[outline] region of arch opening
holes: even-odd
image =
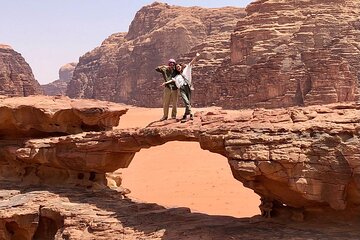
[[[261,198],[250,189],[244,187],[241,182],[237,181],[233,176],[227,160],[224,156],[201,149],[199,143],[195,142],[183,142],[175,141],[147,149],[143,149],[136,155],[127,169],[120,169],[116,172],[122,172],[122,186],[131,190],[130,198],[134,198],[140,201],[153,202],[168,207],[186,207],[190,208],[192,212],[199,212],[212,215],[224,215],[238,217],[250,217],[260,213],[259,206]]]

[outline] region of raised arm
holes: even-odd
[[[191,67],[193,65],[200,55],[199,53],[196,53],[196,55],[191,61],[189,64]]]
[[[173,78],[161,84],[161,86],[166,86],[164,85],[168,84],[172,82],[175,82],[175,79]]]

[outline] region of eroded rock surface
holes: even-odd
[[[27,119],[27,127],[48,132],[52,135],[40,136],[27,131],[25,136],[18,134],[0,141],[0,199],[0,236],[5,239],[41,239],[45,237],[59,239],[114,238],[139,238],[154,239],[164,237],[185,239],[189,236],[229,239],[245,237],[254,239],[279,229],[269,239],[281,239],[283,231],[300,239],[308,239],[311,234],[318,234],[319,238],[339,238],[357,239],[360,235],[357,225],[360,214],[360,163],[360,109],[357,103],[347,103],[278,109],[250,109],[239,111],[220,110],[197,112],[193,121],[183,123],[172,120],[151,123],[147,128],[84,132],[71,135],[57,136],[58,131],[39,127],[39,118],[45,120],[67,104],[77,102],[85,109],[82,113],[96,122],[106,116],[112,119],[115,113],[117,119],[127,110],[116,104],[110,113],[93,111],[95,102],[98,107],[101,103],[111,108],[112,104],[93,101],[71,100],[66,98],[42,97],[30,115],[15,114],[13,121],[20,123]],[[142,149],[163,144],[170,141],[198,141],[202,149],[221,154],[227,158],[234,177],[261,196],[260,209],[263,217],[277,220],[252,219],[262,226],[261,230],[255,231],[251,221],[194,214],[183,208],[169,210],[153,204],[143,204],[121,199],[130,191],[121,187],[121,175],[112,174],[117,168],[125,168],[130,164],[134,154]],[[13,100],[14,113],[25,106],[24,99],[29,102],[29,98],[9,98]],[[283,226],[289,219],[302,224]],[[64,125],[71,124],[70,117],[62,120]],[[69,108],[76,110],[78,105],[74,104]],[[6,99],[2,99],[2,104],[7,106]],[[109,126],[116,126],[111,119]],[[45,105],[52,108],[45,111]]]
[[[43,93],[39,84],[35,79],[30,67],[23,57],[19,53],[15,51],[8,45],[0,44],[0,95],[15,96],[26,96],[40,94]]]
[[[215,105],[231,108],[246,107],[284,107],[298,105],[325,104],[346,101],[352,101],[358,98],[360,51],[360,2],[356,0],[325,1],[321,0],[298,0],[294,1],[280,0],[267,0],[263,1],[255,1],[246,7],[247,16],[239,21],[231,38],[231,59],[223,64],[223,68],[219,70],[214,79],[220,79],[208,95],[210,99],[214,99]]]
[[[69,63],[62,66],[59,70],[59,79],[52,82],[48,84],[42,85],[41,86],[43,90],[45,95],[55,96],[58,95],[65,95],[68,83],[69,83],[72,78],[77,63]]]
[[[307,223],[292,222],[271,221],[259,218],[237,218],[222,216],[213,216],[197,213],[191,213],[189,209],[184,207],[168,208],[151,203],[144,203],[122,198],[117,192],[109,190],[95,191],[64,187],[50,188],[24,187],[7,183],[0,182],[7,187],[1,191],[0,202],[0,238],[5,240],[16,239],[30,240],[35,239],[70,239],[74,240],[95,239],[103,240],[112,239],[148,239],[152,240],[167,239],[171,240],[186,239],[222,239],[226,240],[241,239],[297,239],[301,240],[310,239],[359,239],[360,233],[357,223],[342,221],[335,223],[326,224],[315,221]]]
[[[57,184],[64,185],[79,185],[86,186],[91,182],[106,182],[105,175],[96,178],[95,173],[90,171],[83,172],[77,167],[70,167],[81,164],[80,158],[72,162],[64,163],[59,162],[57,166],[41,162],[34,165],[34,162],[28,161],[24,158],[21,160],[17,158],[15,153],[19,147],[23,145],[32,138],[41,138],[55,136],[64,136],[69,134],[80,133],[86,131],[103,131],[111,129],[119,124],[120,116],[126,113],[128,109],[122,105],[94,100],[73,100],[66,97],[31,96],[23,98],[16,97],[10,98],[0,98],[0,113],[1,117],[0,124],[0,179],[24,182],[28,184],[39,184],[46,183],[52,185]],[[36,155],[36,149],[35,152],[25,150],[19,155]],[[63,148],[64,154],[78,154],[72,152],[68,147]],[[41,147],[47,148],[45,143]],[[93,157],[98,160],[96,156]]]
[[[193,99],[194,106],[208,106],[213,105],[231,109],[251,107],[261,107],[270,108],[334,103],[359,99],[360,25],[359,19],[360,7],[358,0],[325,1],[321,0],[310,1],[306,0],[287,1],[263,0],[254,2],[247,6],[246,13],[241,9],[231,8],[215,9],[183,8],[157,3],[142,8],[135,16],[128,33],[117,33],[105,40],[101,46],[83,56],[71,82],[67,93],[71,96],[103,99],[143,106],[161,106],[161,90],[158,86],[161,79],[153,70],[155,66],[165,62],[171,57],[187,63],[198,52],[202,53],[201,59],[195,65],[193,71],[193,80],[195,88]]]
[[[275,209],[284,205],[295,208],[302,208],[309,211],[330,209],[339,210],[357,209],[360,205],[359,164],[360,151],[359,147],[360,115],[356,104],[340,104],[334,105],[268,110],[261,109],[236,111],[205,112],[196,114],[195,120],[184,124],[179,122],[155,123],[142,129],[117,130],[105,132],[95,132],[64,136],[29,140],[21,147],[12,151],[16,160],[37,166],[43,166],[77,172],[96,173],[99,179],[106,179],[104,174],[129,165],[135,153],[141,149],[163,144],[169,141],[199,141],[201,148],[226,156],[235,178],[260,195],[264,203]],[[42,180],[46,179],[46,171],[35,171]]]
[[[94,100],[77,100],[64,97],[31,96],[24,98],[19,97],[5,98],[0,96],[0,134],[1,138],[15,139],[23,137],[28,137],[59,135],[78,133],[85,131],[94,130],[98,131],[111,129],[113,126],[117,126],[119,122],[120,116],[126,113],[127,108],[122,105]]]

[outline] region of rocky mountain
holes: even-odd
[[[59,79],[54,81],[54,82],[48,84],[42,85],[41,86],[43,90],[45,95],[55,96],[56,95],[65,95],[68,83],[69,83],[72,78],[77,63],[69,63],[62,66],[59,70]]]
[[[257,106],[262,107],[281,107],[286,106],[319,104],[349,101],[358,98],[359,71],[360,67],[360,2],[355,0],[331,0],[327,1],[319,0],[298,0],[294,1],[280,0],[262,0],[253,2],[246,7],[247,16],[239,21],[231,38],[231,53],[230,58],[223,62],[223,67],[219,68],[212,80],[211,91],[206,102],[214,101],[216,105],[232,108]]]
[[[180,54],[184,56],[183,60],[187,61],[186,54],[191,53],[188,57],[194,57],[193,51],[204,51],[204,62],[215,69],[230,52],[230,35],[234,28],[237,21],[245,16],[244,9],[231,7],[208,9],[197,7],[180,7],[156,2],[139,10],[131,24],[127,33],[116,33],[106,39],[101,46],[82,56],[74,72],[74,76],[67,89],[67,96],[81,98],[93,98],[144,106],[161,106],[162,92],[160,85],[163,81],[161,75],[154,70],[158,65],[167,64],[168,58],[179,58]]]
[[[43,93],[39,84],[35,79],[30,67],[23,57],[19,53],[15,51],[8,45],[0,44],[0,95],[15,96],[27,96],[37,94]]]
[[[198,52],[202,52],[202,57],[194,67],[193,74],[195,89],[193,96],[193,106],[215,105],[230,108],[259,107],[275,107],[329,103],[351,101],[358,98],[358,74],[360,55],[360,37],[359,2],[355,0],[328,1],[318,0],[298,0],[294,1],[280,0],[259,0],[248,5],[245,13],[242,9],[230,8],[217,9],[183,8],[157,3],[142,8],[135,16],[128,33],[115,34],[107,39],[100,47],[83,56],[68,89],[69,96],[104,99],[144,106],[161,106],[161,90],[158,86],[161,79],[152,69],[157,65],[164,62],[170,57],[174,57],[186,63]]]

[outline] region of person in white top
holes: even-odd
[[[200,55],[199,53],[196,53],[196,56],[192,59],[190,63],[186,65],[176,64],[176,70],[178,74],[170,80],[162,84],[162,86],[169,83],[174,82],[175,82],[176,86],[180,89],[180,94],[184,102],[185,106],[185,112],[181,120],[181,122],[186,122],[188,115],[191,120],[193,120],[193,116],[191,112],[191,91],[195,89],[193,88],[192,83],[192,76],[191,78],[192,71],[192,67],[194,63]]]

